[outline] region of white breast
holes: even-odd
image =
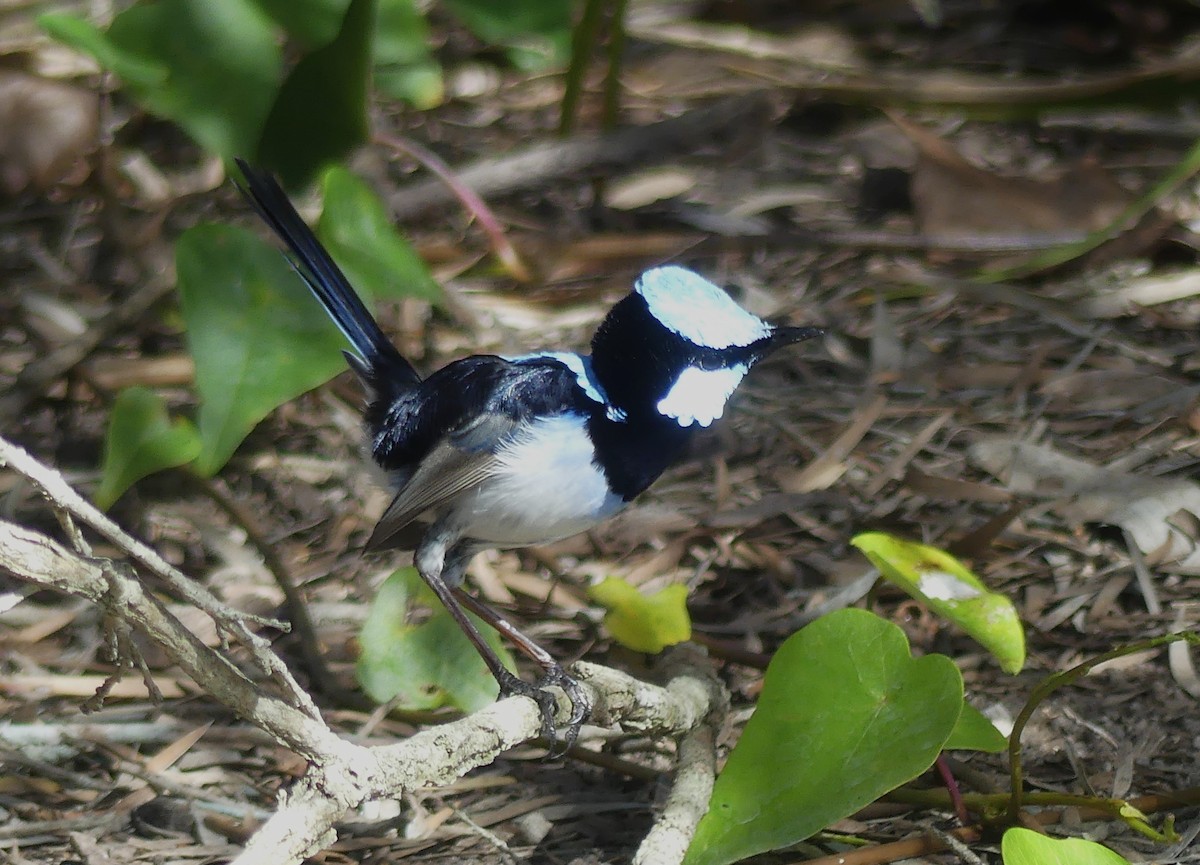
[[[594,452],[582,415],[565,414],[541,419],[499,452],[499,466],[494,474],[456,504],[456,514],[467,536],[502,546],[520,546],[545,543],[574,535],[591,527],[620,510],[626,504],[610,490],[600,468],[593,463]]]

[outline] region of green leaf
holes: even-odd
[[[1015,607],[1007,597],[990,591],[974,574],[951,555],[937,548],[900,539],[885,533],[873,532],[858,535],[851,541],[880,571],[884,577],[960,627],[993,654],[1006,672],[1014,673],[1021,671],[1025,658],[1024,631]]]
[[[154,0],[133,5],[117,15],[105,33],[80,20],[60,15],[43,16],[40,23],[52,36],[88,53],[122,78],[133,97],[149,112],[177,123],[202,146],[227,158],[253,152],[280,81],[282,61],[273,24],[250,0]]]
[[[371,296],[418,297],[433,301],[440,299],[441,290],[414,249],[392,226],[383,204],[364,182],[343,167],[331,166],[323,176],[324,207],[317,227],[317,234],[343,269],[356,289]]]
[[[374,48],[374,79],[376,88],[391,97],[407,101],[417,108],[424,110],[437,106],[444,100],[444,89],[441,67],[433,57],[430,47],[429,27],[425,19],[416,8],[413,0],[379,0]]]
[[[276,169],[285,185],[295,187],[305,185],[324,164],[338,160],[353,148],[365,142],[368,132],[367,101],[376,0],[351,0],[337,36],[327,44],[313,51],[298,62],[284,82],[266,121],[258,151],[259,161]]]
[[[1009,741],[990,720],[969,703],[964,702],[962,711],[949,739],[944,746],[944,750],[973,750],[991,753],[998,753],[1006,750]]]
[[[347,343],[279,251],[246,230],[224,225],[200,225],[186,231],[176,244],[177,279],[189,347],[196,366],[196,386],[201,399],[198,422],[202,445],[196,469],[206,476],[218,471],[253,427],[279,405],[328,380],[345,366],[340,351]]]
[[[444,5],[476,35],[488,43],[508,48],[510,60],[519,68],[530,71],[561,63],[568,57],[575,4],[572,0],[445,0]]]
[[[412,709],[432,709],[448,703],[468,712],[477,710],[494,701],[498,692],[497,684],[473,646],[449,614],[425,585],[413,567],[394,572],[380,589],[373,602],[360,636],[361,654],[357,664],[358,680],[367,694],[380,703],[396,698],[402,707]],[[472,617],[488,642],[509,668],[513,669],[512,660],[495,631]],[[409,624],[413,605],[418,603],[434,609],[429,618],[419,624]]]
[[[790,637],[775,655],[767,671],[758,707],[716,782],[708,813],[701,820],[684,865],[720,865],[798,842],[922,773],[933,763],[953,729],[963,707],[961,676],[951,660],[938,654],[913,659],[901,629],[863,610],[847,609],[824,616]]]
[[[610,577],[589,590],[589,595],[608,610],[603,621],[611,634],[622,645],[639,652],[658,653],[668,646],[687,641],[691,636],[691,625],[686,606],[687,587],[680,584],[671,585],[650,596],[643,596],[637,588],[622,579]]]
[[[1091,841],[1075,838],[1053,838],[1028,829],[1016,827],[1006,831],[1002,839],[1002,858],[1005,865],[1130,865],[1128,860],[1104,846]]]
[[[134,387],[122,391],[114,402],[106,437],[100,483],[95,493],[95,502],[105,511],[135,482],[155,472],[189,463],[200,453],[200,440],[194,427],[185,419],[171,420],[164,402],[155,392],[142,387]]]

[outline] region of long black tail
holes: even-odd
[[[246,184],[238,187],[258,214],[284,243],[290,252],[288,259],[356,351],[357,356],[347,353],[347,359],[355,371],[374,392],[376,397],[393,395],[421,381],[419,374],[386,337],[341,270],[299,214],[273,175],[236,159]]]

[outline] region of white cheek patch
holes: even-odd
[[[746,365],[737,365],[726,369],[706,370],[689,366],[683,370],[665,397],[658,402],[656,408],[660,414],[674,419],[684,428],[696,423],[706,428],[714,421],[722,416],[726,402],[738,386],[748,369]]]
[[[653,269],[642,274],[634,288],[645,300],[651,313],[663,326],[696,345],[716,349],[748,345],[769,335],[772,329],[768,324],[743,309],[727,294],[717,286],[685,268],[672,266]]]

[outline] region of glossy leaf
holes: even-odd
[[[1008,747],[1008,740],[990,720],[968,702],[964,702],[962,711],[949,739],[944,746],[944,750],[973,750],[991,753],[1000,753]]]
[[[346,366],[340,351],[347,343],[279,251],[249,232],[232,226],[203,225],[187,230],[176,244],[177,279],[188,343],[196,368],[196,387],[202,400],[197,419],[202,445],[197,465],[198,472],[209,476],[219,470],[254,426],[276,407],[331,378]]]
[[[63,15],[44,15],[39,22],[52,36],[94,56],[100,63],[120,76],[133,96],[147,111],[180,124],[200,145],[225,157],[253,153],[282,76],[282,59],[273,24],[251,0],[154,0],[133,5],[118,14],[104,32],[82,20]]]
[[[497,684],[473,646],[412,567],[397,570],[385,582],[374,599],[360,635],[361,653],[357,666],[358,679],[364,690],[380,704],[397,697],[400,706],[411,709],[430,709],[449,704],[468,712],[478,710],[495,700],[498,692]],[[495,631],[475,620],[485,638],[512,670],[512,661]],[[431,615],[419,624],[409,623],[414,604],[431,607]]]
[[[799,842],[925,771],[935,760],[956,724],[963,705],[961,676],[951,660],[938,654],[913,659],[902,630],[869,612],[847,608],[818,619],[787,640],[774,657],[766,673],[759,704],[717,780],[708,812],[699,825],[684,865],[720,865]]]
[[[392,226],[382,202],[363,181],[344,168],[332,166],[323,175],[324,207],[316,230],[318,235],[342,268],[356,289],[370,296],[406,297],[413,296],[436,301],[442,293],[422,260],[411,246]]]
[[[114,401],[106,436],[100,482],[94,497],[98,507],[107,510],[135,482],[158,471],[187,464],[196,458],[200,451],[200,440],[194,427],[185,419],[172,420],[161,397],[152,391],[141,386],[123,390]]]
[[[589,595],[608,610],[603,620],[609,632],[620,644],[639,652],[658,653],[668,646],[689,640],[691,636],[691,624],[686,606],[687,588],[680,584],[670,585],[652,595],[643,595],[636,587],[621,579],[609,578],[589,589]]]
[[[375,0],[350,0],[338,34],[333,40],[308,54],[298,62],[282,85],[265,123],[257,152],[259,161],[277,171],[286,186],[299,187],[309,182],[321,166],[339,159],[353,148],[365,142],[368,133],[367,102],[375,12]]]
[[[989,590],[980,579],[951,555],[937,548],[900,539],[884,533],[873,532],[858,535],[852,541],[880,571],[883,576],[961,628],[992,653],[1006,672],[1017,673],[1023,667],[1025,656],[1024,631],[1015,607],[1007,597]]]
[[[1028,829],[1017,827],[1006,831],[1002,839],[1002,856],[1004,865],[1130,865],[1128,860],[1101,844],[1078,838],[1053,838]]]

